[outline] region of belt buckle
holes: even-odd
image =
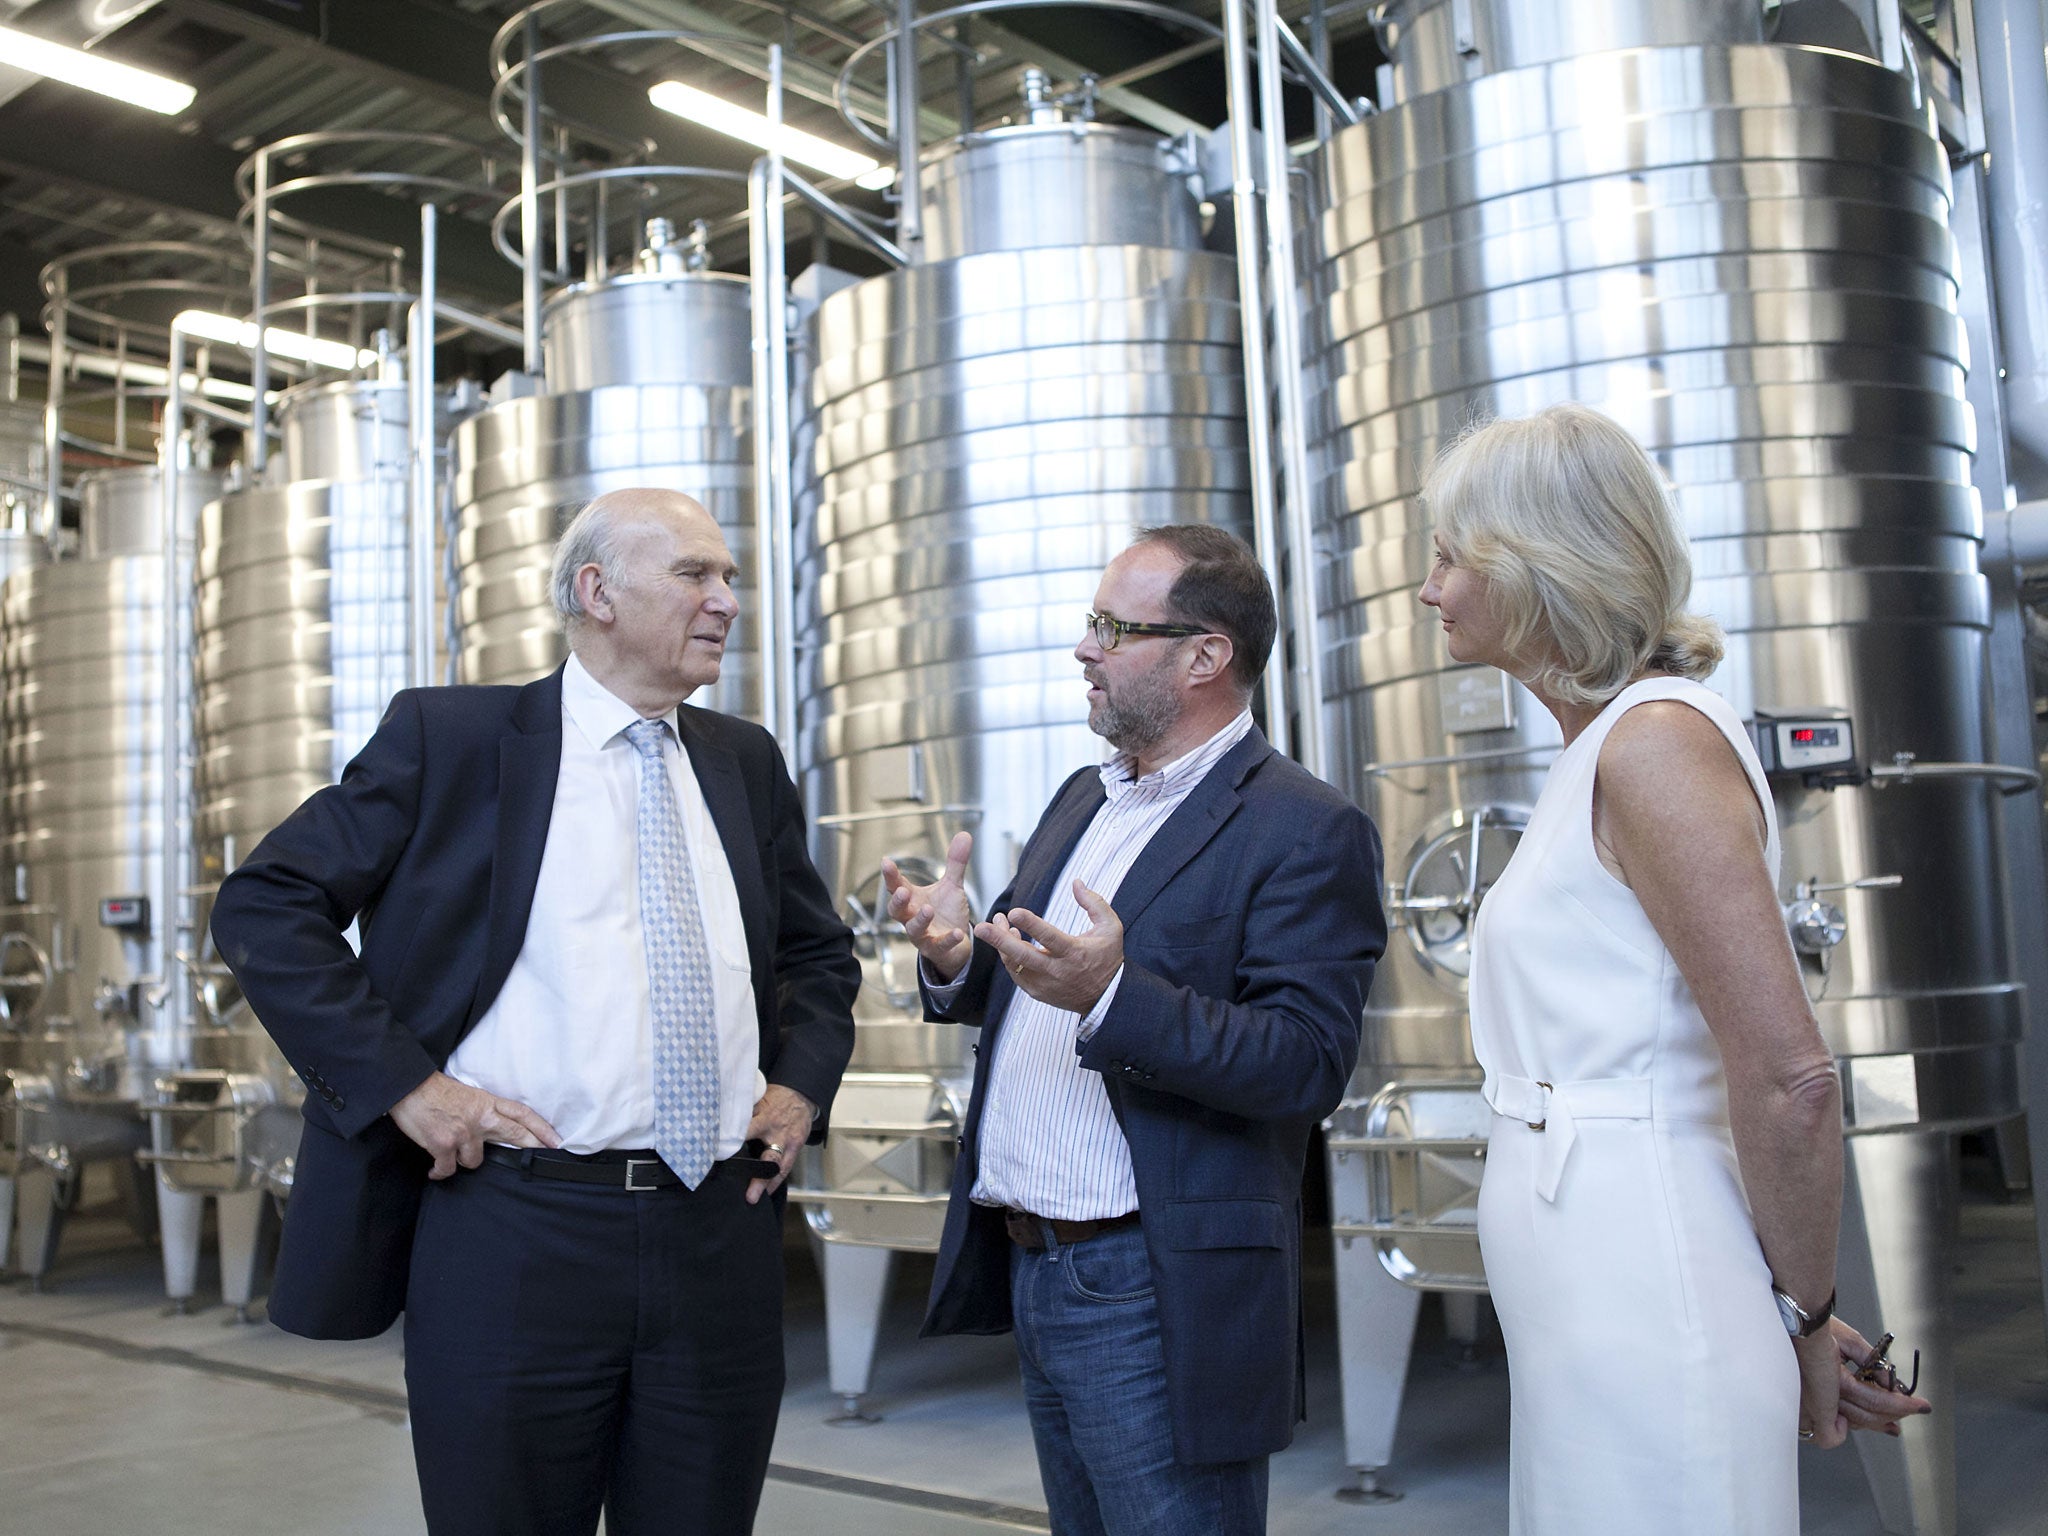
[[[1547,1126],[1547,1100],[1545,1119],[1535,1122],[1524,1122],[1530,1130],[1540,1132],[1545,1130]],[[1554,1086],[1550,1083],[1538,1080],[1537,1085],[1548,1093],[1554,1091]]]
[[[658,1167],[663,1166],[660,1158],[627,1158],[625,1165],[625,1177],[624,1188],[629,1192],[653,1192],[660,1187],[655,1184],[641,1184],[635,1182],[635,1170],[642,1167]]]

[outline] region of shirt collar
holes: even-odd
[[[637,710],[606,688],[591,675],[580,659],[572,653],[564,668],[562,695],[565,715],[594,750],[601,750],[642,717]],[[680,736],[675,710],[663,716],[679,744]]]
[[[1139,789],[1164,797],[1187,793],[1202,780],[1219,759],[1246,737],[1253,725],[1251,713],[1247,707],[1217,733],[1181,757],[1140,778],[1133,777],[1136,761],[1133,753],[1119,752],[1102,765],[1100,772],[1106,792],[1113,796]]]

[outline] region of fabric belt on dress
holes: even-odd
[[[1538,1164],[1537,1189],[1545,1200],[1554,1203],[1564,1167],[1576,1140],[1576,1121],[1590,1119],[1649,1120],[1653,1112],[1653,1080],[1649,1078],[1591,1079],[1555,1084],[1508,1075],[1489,1074],[1482,1093],[1495,1112],[1546,1134]]]
[[[1003,1211],[1008,1236],[1015,1245],[1030,1251],[1041,1251],[1046,1248],[1045,1229],[1049,1227],[1055,1242],[1061,1247],[1070,1246],[1109,1231],[1140,1224],[1140,1212],[1134,1211],[1111,1218],[1079,1220],[1047,1218],[1012,1208]]]
[[[531,1176],[643,1192],[683,1187],[683,1182],[653,1150],[610,1150],[589,1155],[488,1145],[484,1149],[484,1160],[521,1171]],[[736,1174],[749,1178],[776,1178],[782,1169],[769,1160],[738,1156],[713,1163],[711,1172]]]

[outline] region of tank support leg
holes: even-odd
[[[266,1195],[261,1189],[222,1193],[216,1197],[217,1222],[223,1301],[235,1309],[235,1321],[247,1323],[251,1318],[249,1310],[255,1287]]]
[[[196,1286],[206,1196],[173,1188],[159,1171],[157,1175],[159,1217],[166,1296],[173,1307],[180,1313],[190,1311]]]
[[[62,1230],[64,1215],[61,1199],[62,1186],[56,1175],[47,1168],[32,1165],[22,1169],[17,1178],[18,1259],[20,1268],[37,1291],[43,1289],[45,1276],[53,1261]]]
[[[891,1249],[836,1242],[824,1242],[822,1270],[825,1296],[830,1390],[842,1400],[842,1411],[825,1421],[839,1426],[879,1422],[880,1416],[867,1411],[860,1401],[869,1390],[876,1343],[894,1257]]]
[[[1358,1482],[1336,1495],[1348,1502],[1386,1503],[1402,1496],[1379,1485],[1379,1473],[1390,1463],[1422,1293],[1397,1281],[1386,1272],[1370,1239],[1336,1239],[1335,1264],[1339,1353],[1346,1464],[1357,1474]]]
[[[1992,1131],[1993,1149],[2002,1187],[2009,1196],[2027,1193],[2031,1184],[2030,1122],[2024,1116],[2016,1116],[1998,1124]]]
[[[1904,1422],[1900,1439],[1861,1433],[1853,1436],[1885,1530],[1893,1536],[1954,1536],[1956,1525],[1954,1363],[1950,1269],[1957,1228],[1957,1172],[1953,1137],[1941,1134],[1883,1134],[1850,1137],[1838,1270],[1838,1308],[1869,1339],[1887,1331],[1896,1334],[1893,1361],[1909,1360],[1916,1347],[1921,1355],[1920,1392],[1938,1405],[1936,1414]]]

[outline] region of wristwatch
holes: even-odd
[[[1826,1325],[1834,1313],[1836,1297],[1833,1291],[1816,1313],[1809,1314],[1791,1295],[1774,1285],[1772,1291],[1781,1320],[1790,1336],[1796,1338],[1808,1337]]]

